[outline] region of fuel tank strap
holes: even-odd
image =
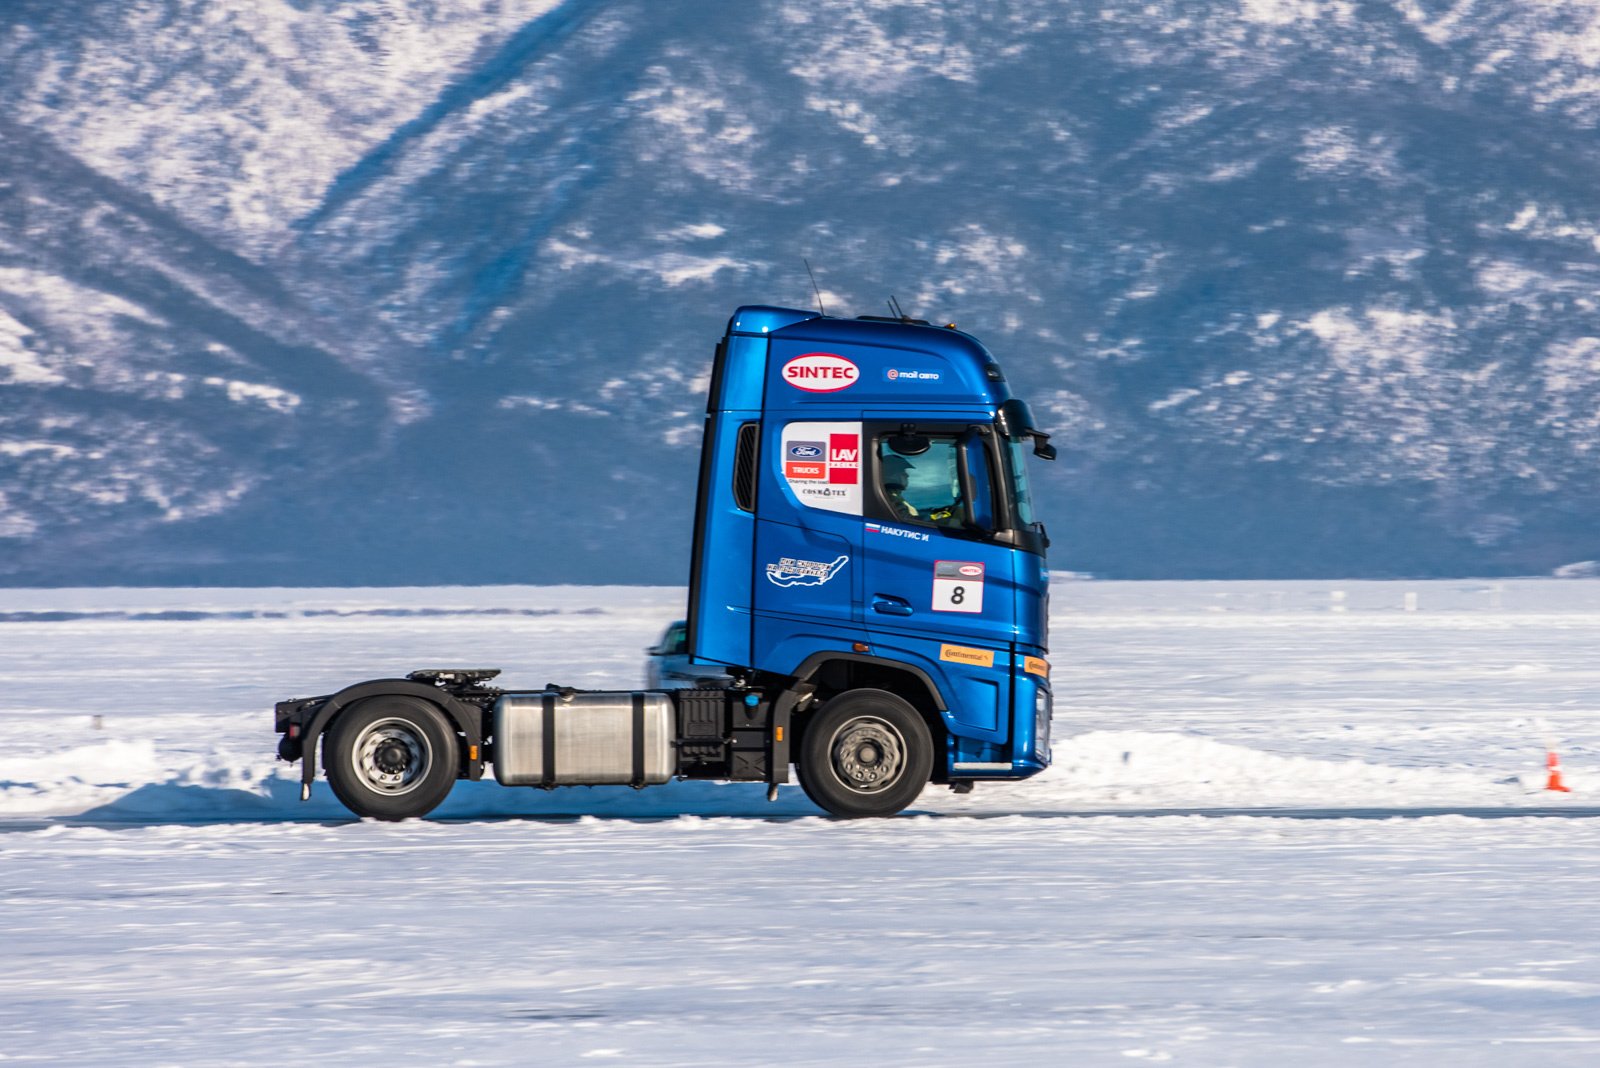
[[[645,695],[641,692],[632,692],[632,775],[631,784],[635,789],[642,788],[646,783],[645,751],[646,743]]]
[[[542,759],[541,785],[545,788],[552,788],[556,783],[555,764],[556,735],[555,730],[555,694],[548,692],[541,695],[542,711],[541,731]]]

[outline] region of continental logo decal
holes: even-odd
[[[1037,657],[1026,656],[1023,665],[1026,672],[1048,678],[1050,671],[1050,666],[1046,660]]]
[[[940,648],[940,660],[975,666],[993,667],[995,653],[987,650],[948,644],[942,644]]]

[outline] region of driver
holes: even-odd
[[[909,472],[914,466],[903,456],[891,453],[882,457],[880,461],[880,479],[892,512],[896,518],[907,519],[920,517],[920,512],[903,497],[909,483]]]
[[[915,469],[909,460],[898,454],[890,453],[880,458],[880,479],[893,515],[899,519],[919,519],[943,526],[960,525],[957,513],[958,502],[936,507],[925,513],[906,500],[904,495],[909,485],[909,472]]]

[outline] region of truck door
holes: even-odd
[[[979,424],[923,423],[912,426],[868,423],[864,498],[863,601],[871,643],[882,656],[896,650],[940,664],[959,692],[945,695],[955,719],[979,735],[1002,740],[1010,697],[1011,657],[1016,636],[1016,550],[992,540],[998,523],[997,453],[992,432]]]
[[[861,422],[857,421],[771,420],[760,478],[753,601],[752,666],[786,672],[818,649],[845,648],[865,638],[859,599],[863,581],[860,556],[862,492]]]

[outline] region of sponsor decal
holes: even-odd
[[[857,421],[801,421],[785,425],[782,433],[780,470],[789,489],[804,506],[843,514],[861,515],[861,423]]]
[[[828,482],[835,484],[857,484],[859,480],[860,454],[858,434],[831,434],[829,438],[828,461]]]
[[[831,580],[849,561],[848,555],[842,555],[829,563],[784,557],[777,562],[766,564],[766,576],[769,582],[781,587],[806,586],[820,586]]]
[[[962,561],[935,561],[932,602],[932,611],[975,613],[982,613],[984,585],[984,565],[978,562]]]
[[[887,536],[902,538],[915,541],[927,542],[931,539],[927,533],[895,527],[885,526],[875,522],[868,522],[865,527],[868,533],[879,534]]]
[[[894,368],[892,367],[885,370],[885,380],[893,383],[916,382],[937,382],[941,380],[942,372],[913,369]]]
[[[818,352],[804,354],[785,362],[781,372],[783,379],[791,386],[809,392],[836,392],[854,385],[859,377],[859,370],[854,362],[837,354]]]
[[[1047,661],[1041,658],[1030,656],[1025,656],[1023,665],[1026,672],[1048,678],[1050,671],[1050,666]]]
[[[994,663],[994,652],[987,650],[948,644],[940,644],[940,660],[975,666],[992,667]]]

